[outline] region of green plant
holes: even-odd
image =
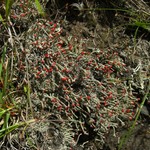
[[[13,124],[11,124],[11,116],[12,118],[14,114],[18,112],[18,107],[16,103],[15,103],[13,99],[14,93],[18,94],[17,93],[14,88],[12,90],[11,85],[11,79],[9,77],[9,72],[10,68],[8,67],[9,65],[9,60],[6,60],[6,52],[8,48],[6,44],[3,49],[2,58],[0,60],[0,120],[1,118],[0,127],[1,125],[0,134],[0,138],[1,138],[6,135],[10,133],[14,130],[22,126],[27,125],[32,122],[35,122],[35,120],[30,120],[26,122],[21,122]]]
[[[0,138],[10,133],[14,130],[22,126],[35,121],[34,119],[26,122],[13,123],[12,125],[12,117],[18,115],[22,106],[15,100],[20,93],[13,84],[13,78],[14,78],[12,74],[13,66],[14,65],[12,59],[7,57],[8,53],[8,51],[7,49],[9,48],[8,43],[5,43],[5,45],[3,45],[2,54],[0,60],[0,116],[1,122],[0,124],[2,128],[1,127],[0,134]],[[0,21],[2,22],[1,27],[5,29],[4,30],[3,32],[7,32],[8,31],[10,33],[7,33],[10,37],[11,40],[10,43],[13,47],[13,33],[10,29],[9,20],[9,16],[10,18],[11,19],[16,17],[11,12],[11,7],[16,4],[16,0],[15,2],[12,0],[7,0],[4,2],[5,6],[5,18],[4,20],[1,14],[0,17]],[[24,85],[24,91],[23,91],[25,94],[27,99],[27,103],[29,104],[32,115],[33,118],[33,112],[31,104],[30,95],[30,89],[29,80],[27,84],[28,85]],[[37,2],[39,1],[35,1],[37,8],[38,10],[40,6],[41,5]],[[27,3],[25,3],[23,7],[25,8],[26,6],[26,8],[30,5],[27,1]],[[21,17],[22,17],[26,14],[22,13],[20,16]],[[24,3],[23,0],[20,5]],[[41,11],[38,13],[42,13],[42,9]],[[24,9],[20,10],[23,11],[24,11]],[[14,27],[13,30],[14,31],[15,31]],[[12,54],[14,54],[13,51]]]
[[[38,0],[35,0],[35,4],[40,15],[41,14],[43,16],[45,16],[45,13],[42,7],[42,6]]]
[[[3,124],[2,129],[7,128],[8,124],[9,117],[10,117],[9,111],[10,110],[5,107],[5,103],[6,103],[4,98],[6,94],[7,85],[7,81],[8,75],[7,65],[3,62],[5,62],[4,59],[5,59],[6,47],[3,49],[2,58],[0,60],[0,81],[1,85],[0,89],[1,87],[0,92],[0,119],[2,119],[1,125],[2,123],[2,126]],[[5,64],[6,66],[4,66]]]
[[[0,128],[0,138],[1,138],[7,135],[13,131],[23,126],[27,126],[31,123],[37,122],[36,121],[35,119],[31,119],[31,120],[25,122],[21,122],[13,124],[14,125],[9,125],[5,123],[4,122],[4,126],[3,126],[1,130]],[[2,110],[0,113],[1,116],[2,112],[4,113],[8,110]],[[9,117],[7,113],[7,118],[6,118],[8,121]]]
[[[5,11],[6,21],[8,21],[8,18],[10,14],[11,6],[13,5],[14,1],[15,0],[5,0]]]

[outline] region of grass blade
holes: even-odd
[[[45,16],[45,13],[39,1],[37,0],[35,0],[35,4],[37,9],[40,15],[41,14],[43,16]]]
[[[6,25],[6,24],[1,14],[0,15],[0,23],[1,21],[4,26]]]
[[[5,3],[6,11],[5,9],[6,20],[8,20],[8,17],[10,13],[11,7],[14,1],[12,0],[6,0],[6,5]]]
[[[2,77],[2,62],[0,62],[0,81]]]
[[[10,133],[14,130],[22,126],[26,125],[27,127],[27,125],[36,121],[36,119],[31,119],[33,120],[30,120],[26,122],[20,122],[6,128],[1,129],[0,132],[0,138],[1,138],[6,135]]]

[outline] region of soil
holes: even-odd
[[[107,11],[105,10],[93,11],[87,10],[90,8],[95,8],[99,7],[104,8],[124,8],[133,7],[134,10],[136,6],[127,4],[131,1],[129,0],[127,2],[123,1],[121,4],[116,1],[112,1],[104,0],[103,2],[99,2],[95,0],[91,1],[87,0],[80,1],[74,0],[70,1],[66,0],[62,2],[62,1],[57,0],[57,5],[56,3],[52,4],[53,1],[49,0],[45,5],[45,8],[47,12],[47,19],[49,20],[53,19],[55,21],[60,22],[61,27],[63,28],[63,33],[60,35],[66,39],[67,39],[69,35],[75,36],[78,39],[86,39],[86,46],[90,50],[91,48],[98,47],[101,49],[113,49],[117,51],[120,57],[128,67],[130,71],[125,75],[128,76],[133,75],[133,79],[134,83],[132,86],[135,96],[142,99],[145,95],[150,75],[150,34],[149,30],[144,29],[141,27],[139,27],[136,37],[136,42],[135,39],[135,34],[137,27],[135,26],[125,25],[129,22],[130,18],[129,14],[122,11],[112,10]],[[150,150],[150,94],[147,99],[141,112],[141,114],[133,131],[127,140],[123,145],[122,150]],[[56,150],[65,150],[66,148],[64,145],[62,149],[63,142],[62,137],[55,125],[53,124],[48,119],[44,121],[35,125],[28,130],[29,135],[33,137],[32,139],[36,139],[36,142],[39,148],[32,147],[33,149],[44,150],[49,150],[47,149]],[[111,129],[109,133],[106,133],[104,146],[99,145],[99,142],[95,142],[95,134],[92,130],[90,136],[82,135],[78,140],[78,144],[71,149],[74,150],[117,150],[121,137],[125,135],[133,122],[129,120],[124,127],[120,127],[115,130]],[[18,133],[15,134],[10,138],[15,139],[14,137],[17,136],[16,140],[12,140],[11,145],[6,137],[1,144],[2,150],[9,149],[30,149],[32,148],[27,146],[25,138],[21,137],[23,131],[21,130],[17,132],[21,135],[18,138]],[[142,68],[141,76],[139,76],[135,76],[132,71],[134,69],[139,65],[140,62],[143,66]],[[150,10],[150,3],[145,1],[145,4],[141,1],[135,0],[135,4],[139,3],[138,4],[137,8],[144,6]],[[80,10],[78,8],[82,3],[86,6],[87,9]],[[48,110],[44,110],[43,112],[39,112],[39,116],[42,113],[47,115],[47,119],[49,117]],[[142,78],[148,78],[142,84],[141,80],[142,75]],[[35,142],[30,141],[31,145]],[[141,101],[137,104],[140,105]],[[14,145],[18,145],[17,147]]]

